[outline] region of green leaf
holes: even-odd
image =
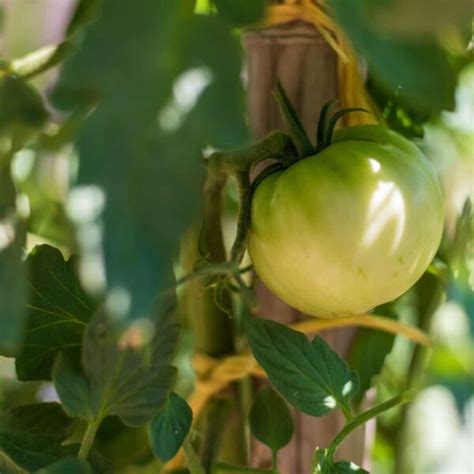
[[[72,36],[81,30],[86,26],[98,18],[99,13],[100,9],[100,0],[79,0],[73,15],[70,21],[66,32],[68,37]]]
[[[232,24],[237,26],[242,25],[248,25],[257,22],[262,19],[265,12],[266,2],[263,0],[213,0],[220,14]]]
[[[147,425],[139,427],[130,427],[123,424],[119,417],[115,416],[111,416],[104,419],[97,432],[94,442],[94,447],[105,456],[106,456],[118,471],[130,465],[142,464],[146,458],[150,463],[160,464],[158,460],[150,457],[150,445]]]
[[[339,357],[321,337],[315,337],[311,342],[301,333],[273,321],[253,318],[247,320],[246,327],[247,338],[253,353],[256,359],[266,372],[271,382],[288,402],[301,411],[314,416],[320,416],[331,412],[338,406],[347,413],[350,411],[349,402],[358,389],[357,374],[350,371],[344,360]]]
[[[14,355],[21,340],[22,331],[24,326],[25,313],[24,308],[27,293],[25,286],[25,269],[22,261],[23,251],[22,245],[26,234],[22,230],[16,229],[17,235],[14,241],[6,248],[0,250],[0,354],[8,356]],[[0,219],[0,228],[3,222]]]
[[[24,226],[19,223],[16,214],[16,192],[11,178],[9,166],[2,166],[0,157],[0,280],[0,354],[10,356],[15,353],[21,340],[22,332],[24,327],[25,311],[24,307],[27,294],[25,282],[25,269],[22,261],[23,249],[26,237]]]
[[[461,64],[457,64],[441,46],[434,39],[430,41],[426,39],[419,41],[415,39],[401,37],[380,28],[371,16],[372,8],[370,0],[329,0],[328,4],[338,22],[344,29],[356,48],[367,61],[372,75],[389,93],[395,89],[399,91],[401,101],[406,105],[418,111],[435,112],[445,109],[452,109],[454,105],[454,93],[457,80],[457,74]]]
[[[376,3],[372,14],[380,29],[396,32],[401,36],[413,37],[422,39],[427,38],[440,37],[458,32],[471,31],[471,20],[474,15],[474,4],[468,0],[458,0],[454,2],[447,2],[443,0],[392,0],[384,5],[384,1]]]
[[[361,474],[370,474],[365,470],[353,463],[348,461],[341,461],[334,463],[334,461],[329,458],[329,450],[327,449],[316,448],[313,458],[312,465],[312,474],[350,474],[354,473]]]
[[[249,423],[252,434],[260,441],[269,447],[275,456],[277,451],[289,443],[294,431],[294,426],[292,418],[287,406],[283,399],[274,391],[271,388],[267,387],[260,390],[257,394],[249,415]]]
[[[19,432],[27,432],[31,435],[39,435],[47,437],[54,441],[61,442],[67,439],[72,433],[75,423],[76,422],[67,416],[59,403],[51,402],[20,406],[13,408],[1,416],[1,426]]]
[[[38,469],[53,462],[60,457],[71,453],[71,447],[61,446],[61,443],[71,436],[75,421],[65,415],[60,405],[56,403],[42,403],[33,405],[21,406],[13,409],[0,416],[0,449],[17,465],[29,470]]]
[[[183,443],[189,432],[192,422],[193,414],[191,409],[185,400],[175,393],[171,393],[166,403],[159,413],[149,424],[149,435],[152,449],[155,454],[162,462],[166,462],[173,458]]]
[[[218,18],[193,14],[194,1],[142,0],[123,4],[119,10],[114,0],[104,0],[101,16],[87,29],[81,51],[63,68],[63,75],[54,92],[54,101],[58,106],[72,108],[93,102],[99,104],[80,130],[76,145],[80,158],[80,165],[77,192],[84,192],[83,197],[89,198],[89,191],[105,194],[105,210],[91,221],[84,223],[80,214],[73,216],[82,232],[91,226],[105,230],[102,242],[82,247],[84,258],[98,262],[97,255],[103,255],[108,286],[128,295],[130,302],[126,316],[130,319],[141,318],[151,310],[155,293],[170,287],[169,275],[173,259],[179,249],[180,236],[193,220],[198,207],[203,167],[200,162],[201,150],[208,144],[218,147],[239,146],[247,137],[243,119],[244,106],[242,86],[240,82],[241,53],[238,39],[232,36],[231,28]]]
[[[358,374],[360,390],[355,398],[359,404],[366,391],[373,386],[374,379],[381,371],[385,361],[386,357],[392,349],[395,338],[393,334],[366,328],[358,329],[356,338],[351,348],[348,358],[349,366]],[[387,305],[375,309],[373,313],[385,316],[392,319],[396,319],[396,314],[391,306]]]
[[[448,258],[449,264],[454,280],[461,286],[472,287],[469,289],[474,290],[474,282],[470,281],[472,271],[470,267],[474,261],[474,213],[471,200],[467,198],[463,206],[462,212],[458,217],[456,223],[454,236],[452,241],[449,246],[448,253]]]
[[[60,353],[57,358],[53,371],[53,376],[54,384],[63,405],[64,409],[70,416],[91,420],[93,416],[89,396],[89,388],[86,380],[70,362],[64,354]]]
[[[38,129],[42,127],[48,117],[48,113],[44,105],[42,97],[37,90],[22,80],[11,76],[7,76],[0,79],[0,134],[8,132],[13,134],[14,137],[21,136],[32,129]]]
[[[370,474],[366,470],[349,461],[342,461],[335,463],[335,467],[337,474],[350,474],[354,473],[363,474]]]
[[[59,250],[48,245],[40,245],[33,248],[26,261],[28,276],[27,281],[30,294],[28,305],[27,324],[25,339],[22,349],[16,360],[16,369],[19,380],[43,380],[51,378],[51,370],[58,352],[64,352],[70,361],[78,366],[80,357],[80,350],[85,329],[89,321],[96,310],[97,305],[81,288],[78,277],[77,260],[74,256],[66,261]]]
[[[75,457],[66,457],[36,472],[39,474],[94,474],[88,462],[80,460]]]
[[[134,347],[134,330],[140,328],[130,328],[132,338],[128,344],[127,333],[118,341],[112,329],[113,325],[102,317],[97,317],[90,323],[85,335],[82,357],[83,374],[71,367],[63,357],[59,357],[54,370],[54,383],[66,411],[72,415],[87,419],[90,422],[99,422],[109,415],[118,415],[127,426],[138,426],[145,423],[155,416],[165,402],[176,378],[176,370],[171,364],[176,351],[179,331],[172,311],[168,311],[160,319],[155,328],[144,327],[137,337],[148,336],[143,331],[156,331],[150,343],[142,347]]]

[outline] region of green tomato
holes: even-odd
[[[248,248],[256,272],[266,285],[282,300],[301,311],[318,317],[333,318],[362,314],[379,305],[395,299],[411,287],[427,269],[437,250],[443,232],[444,208],[439,183],[430,163],[417,147],[398,134],[380,126],[362,126],[348,128],[336,133],[332,144],[316,155],[302,159],[285,170],[270,175],[257,186],[252,199],[251,227]]]

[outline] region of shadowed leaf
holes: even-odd
[[[178,394],[171,393],[166,403],[159,413],[149,424],[149,435],[153,452],[162,462],[166,462],[173,458],[183,443],[191,427],[193,415],[190,406]]]
[[[16,369],[19,380],[35,380],[50,379],[52,367],[58,351],[64,352],[70,361],[78,365],[80,356],[80,352],[84,331],[88,322],[96,310],[96,304],[80,287],[77,272],[77,260],[73,257],[66,262],[59,250],[48,245],[41,245],[34,248],[26,260],[28,272],[27,284],[30,295],[27,307],[27,325],[24,343],[21,351],[16,360]]]

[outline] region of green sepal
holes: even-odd
[[[274,95],[278,103],[284,121],[287,127],[298,153],[298,157],[302,158],[313,155],[315,153],[315,149],[311,143],[307,134],[298,116],[294,107],[287,96],[279,80],[277,81],[276,88]]]

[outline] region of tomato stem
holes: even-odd
[[[240,263],[245,253],[250,228],[251,208],[251,199],[252,191],[248,172],[239,172],[237,175],[237,181],[239,186],[240,198],[240,208],[238,218],[236,237],[231,250],[231,260],[238,264]]]
[[[388,410],[389,410],[397,406],[408,402],[412,400],[416,392],[412,390],[408,390],[386,401],[381,403],[358,415],[345,425],[345,426],[336,436],[331,443],[328,449],[328,458],[332,460],[332,458],[336,450],[342,442],[351,432],[371,419],[376,417]]]
[[[228,152],[216,152],[210,155],[208,159],[208,175],[223,175],[227,176],[242,172],[249,172],[254,165],[264,160],[271,159],[278,159],[285,162],[290,163],[297,160],[296,150],[292,140],[289,136],[279,131],[273,131],[261,140],[250,146],[242,149]]]

